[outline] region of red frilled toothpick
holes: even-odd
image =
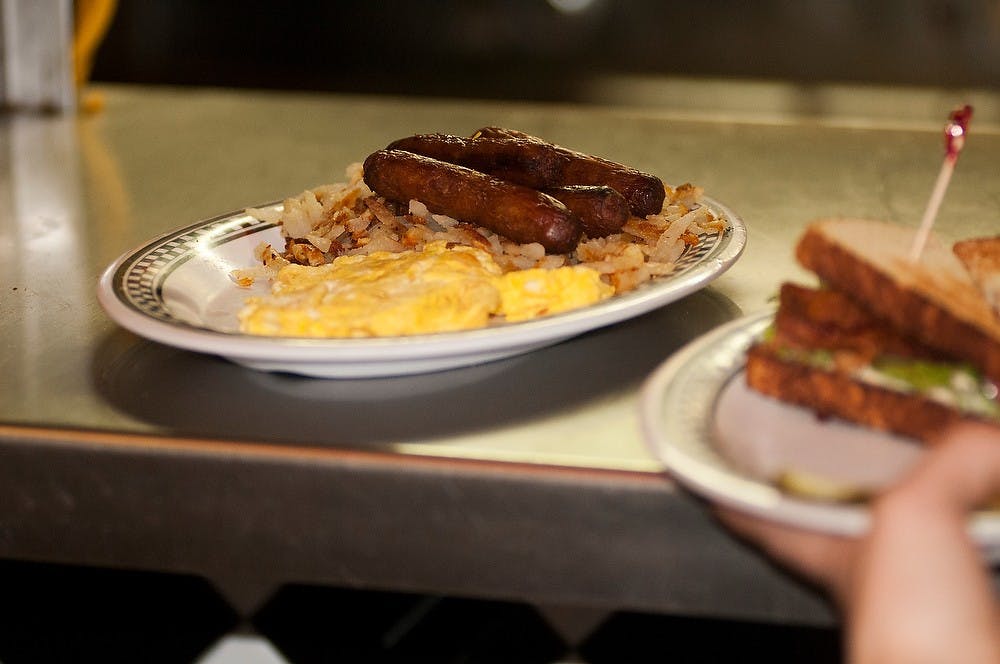
[[[949,116],[949,120],[944,129],[945,155],[938,177],[933,189],[920,226],[911,249],[910,258],[911,262],[917,262],[920,258],[929,236],[955,167],[959,154],[964,146],[969,123],[973,114],[972,106],[966,105],[953,111]]]

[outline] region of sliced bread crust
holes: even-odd
[[[748,349],[746,366],[746,381],[752,389],[774,398],[811,409],[820,417],[834,417],[881,430],[900,434],[927,443],[933,442],[940,433],[950,426],[966,418],[957,411],[942,404],[918,395],[908,394],[856,381],[846,374],[822,370],[797,362],[783,359],[767,344],[758,344]]]
[[[873,313],[888,320],[900,330],[931,347],[974,364],[993,380],[1000,382],[1000,320],[975,285],[958,258],[936,238],[931,237],[918,263],[910,263],[908,255],[915,232],[911,229],[892,223],[855,219],[826,219],[811,224],[797,245],[796,256],[800,263],[833,287],[846,293]]]
[[[954,253],[963,263],[984,296],[996,312],[1000,316],[1000,236],[970,239],[957,242],[953,247]]]
[[[867,362],[886,354],[902,357],[916,357],[928,359],[948,359],[943,354],[899,333],[897,329],[871,314],[848,296],[838,290],[809,288],[789,282],[781,284],[779,303],[774,322],[775,341],[781,346],[851,352]]]

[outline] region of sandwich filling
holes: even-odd
[[[858,382],[907,394],[916,394],[977,418],[1000,421],[1000,388],[972,366],[943,356],[938,352],[903,337],[841,293],[825,289],[812,289],[785,283],[781,288],[780,305],[774,322],[761,341],[782,361],[798,363],[819,370],[843,374]]]

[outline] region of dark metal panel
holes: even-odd
[[[397,457],[366,453],[278,453],[273,448],[153,439],[106,445],[94,438],[54,435],[45,440],[9,437],[0,446],[0,554],[4,557],[196,573],[216,581],[222,589],[258,588],[263,592],[287,581],[524,600],[534,603],[658,611],[794,623],[827,623],[831,617],[824,603],[741,547],[713,524],[700,505],[658,475]],[[254,600],[243,596],[238,603],[250,607]]]

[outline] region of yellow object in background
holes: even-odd
[[[75,0],[74,5],[75,10],[73,55],[74,78],[77,91],[79,107],[85,112],[94,112],[103,108],[103,98],[98,94],[85,92],[84,87],[89,79],[93,64],[93,58],[110,25],[117,7],[117,0]]]

